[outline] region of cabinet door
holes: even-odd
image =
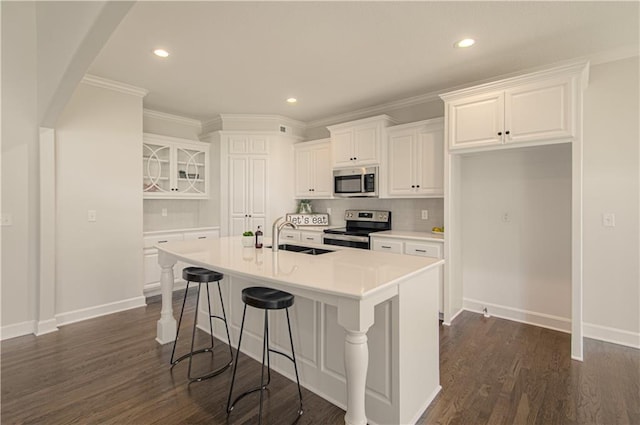
[[[248,212],[248,167],[248,158],[233,156],[229,160],[229,201],[230,215],[233,217],[244,217]]]
[[[170,169],[171,149],[170,145],[164,145],[152,143],[143,143],[143,192],[146,197],[156,195],[167,194],[171,193],[171,180],[170,182],[171,173]]]
[[[249,153],[256,154],[268,154],[268,136],[251,136],[249,139]]]
[[[389,175],[388,189],[389,195],[404,196],[410,196],[414,194],[415,188],[410,187],[416,185],[414,178],[414,161],[413,155],[415,140],[415,130],[409,130],[398,133],[389,134],[389,146],[388,177]]]
[[[267,159],[262,157],[249,157],[249,168],[248,203],[248,207],[247,211],[252,218],[260,217],[264,219],[266,217],[267,205]]]
[[[447,114],[448,118],[449,146],[450,150],[496,145],[501,144],[503,139],[504,117],[504,94],[500,91],[452,101],[448,104]]]
[[[175,149],[176,165],[175,176],[175,191],[179,194],[208,196],[208,180],[206,177],[209,171],[208,166],[208,152],[184,147],[176,146]]]
[[[505,123],[506,143],[516,143],[560,139],[573,137],[574,133],[572,116],[571,89],[570,79],[555,79],[521,86],[505,91]]]
[[[299,242],[301,239],[301,232],[297,230],[283,229],[280,233],[280,242],[283,243],[288,241],[289,242]]]
[[[429,130],[427,129],[417,131],[414,159],[416,165],[415,170],[416,193],[420,195],[443,195],[444,191],[444,139],[443,130],[441,128]]]
[[[353,165],[353,132],[350,128],[349,130],[332,132],[331,137],[333,156],[333,163],[336,167]]]
[[[312,173],[311,180],[313,183],[313,189],[312,193],[314,198],[328,198],[332,197],[333,191],[333,176],[331,164],[331,148],[329,143],[327,143],[314,149],[313,154],[313,163],[311,169]]]
[[[321,232],[305,231],[300,231],[300,240],[303,242],[321,244],[323,243],[323,235]]]
[[[294,175],[295,181],[294,183],[295,187],[295,196],[299,198],[306,198],[311,197],[313,186],[312,178],[313,156],[313,151],[310,149],[296,149],[295,154],[295,177]]]
[[[375,165],[379,163],[379,132],[377,126],[358,127],[354,131],[354,162],[358,165]]]

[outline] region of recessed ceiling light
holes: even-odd
[[[457,47],[463,48],[470,47],[475,44],[475,40],[470,38],[465,38],[455,43],[454,46]]]
[[[155,49],[153,53],[158,56],[164,58],[168,57],[169,55],[169,54],[166,50],[162,49]]]
[[[297,99],[292,97],[290,99],[289,97],[286,101],[291,104],[293,104],[297,102]]]

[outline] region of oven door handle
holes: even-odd
[[[345,241],[362,242],[368,243],[369,241],[369,237],[367,236],[361,236],[345,235],[329,233],[325,233],[324,235],[324,239],[329,239]]]

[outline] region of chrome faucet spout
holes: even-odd
[[[297,229],[297,225],[290,221],[286,221],[279,223],[285,217],[279,217],[273,222],[272,231],[272,251],[276,253],[279,249],[279,239],[280,233],[283,228],[287,226],[294,228],[292,229]]]

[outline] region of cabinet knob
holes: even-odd
[[[357,157],[354,157],[354,160],[357,160]]]
[[[420,188],[420,185],[416,185],[416,188]]]
[[[415,188],[415,185],[411,185],[411,188]]]
[[[500,136],[502,135],[502,132],[500,132],[496,133]]]
[[[510,134],[510,131],[506,131],[505,134],[508,135]]]

